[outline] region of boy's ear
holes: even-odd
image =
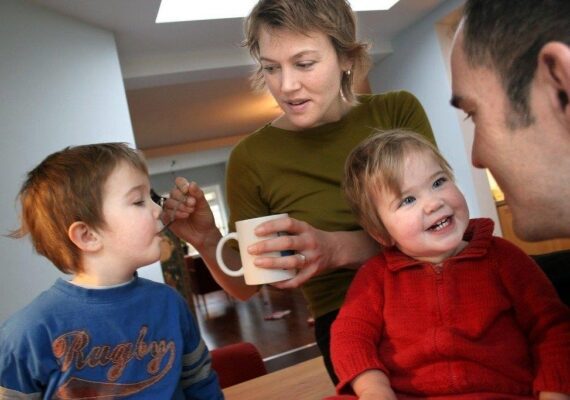
[[[87,252],[93,252],[99,250],[102,246],[102,244],[100,236],[97,232],[84,222],[80,221],[76,221],[70,226],[68,230],[68,235],[71,241],[81,250]]]
[[[550,88],[552,102],[557,110],[563,113],[564,117],[569,124],[570,122],[570,106],[569,102],[570,94],[570,47],[562,42],[549,42],[543,46],[538,57],[537,75],[541,82]]]

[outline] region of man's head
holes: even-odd
[[[569,188],[570,172],[570,108],[568,101],[570,89],[570,3],[566,0],[523,0],[519,1],[467,0],[465,14],[455,38],[452,54],[453,105],[465,111],[473,120],[476,127],[471,159],[476,167],[489,168],[500,185],[513,212],[515,232],[526,240],[538,240],[550,237],[570,236],[570,224],[568,211],[562,208],[557,195]]]
[[[542,48],[549,42],[560,42],[570,46],[570,2],[566,0],[470,0],[465,4],[463,24],[463,48],[469,65],[474,68],[485,67],[495,71],[508,98],[510,107],[507,123],[513,129],[530,125],[533,121],[533,116],[529,106],[530,87],[537,67],[538,56]]]
[[[125,163],[148,176],[148,171],[144,160],[140,154],[123,143],[106,143],[68,147],[50,155],[29,172],[19,194],[21,205],[21,227],[11,235],[15,237],[21,237],[30,234],[35,250],[53,262],[58,269],[65,273],[78,273],[80,268],[81,252],[68,235],[68,230],[73,223],[80,221],[95,229],[104,228],[106,224],[103,213],[104,190],[108,179],[121,163]]]

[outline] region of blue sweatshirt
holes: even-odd
[[[85,289],[60,279],[49,289],[38,296],[33,302],[6,321],[0,328],[0,398],[40,398],[45,399],[94,398],[179,399],[223,399],[217,376],[211,368],[211,359],[207,348],[200,336],[197,325],[184,299],[173,289],[166,285],[136,277],[133,281],[123,286],[105,289]]]

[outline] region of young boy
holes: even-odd
[[[345,193],[361,224],[386,249],[360,268],[332,330],[332,359],[340,381],[337,387],[338,393],[355,393],[361,399],[451,398],[456,399],[568,399],[570,391],[570,314],[543,273],[521,250],[503,239],[492,236],[493,222],[487,218],[470,220],[466,201],[454,182],[451,168],[435,147],[418,134],[402,131],[379,132],[358,146],[350,155],[346,164]]]
[[[195,399],[223,399],[216,374],[210,367],[210,356],[184,299],[170,287],[138,277],[135,270],[158,260],[160,255],[161,208],[151,200],[148,173],[145,162],[136,151],[121,142],[70,147],[49,156],[29,174],[19,194],[22,208],[21,228],[11,236],[20,237],[29,234],[37,252],[50,260],[64,273],[73,274],[70,281],[60,280],[0,326],[0,399],[74,399],[78,398]]]

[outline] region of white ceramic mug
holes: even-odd
[[[224,273],[230,276],[243,276],[247,285],[256,285],[272,283],[293,278],[296,274],[296,270],[292,269],[273,269],[257,267],[254,263],[254,259],[260,255],[253,256],[247,252],[247,248],[251,245],[262,240],[280,236],[277,233],[264,236],[257,236],[254,232],[255,228],[264,222],[275,219],[287,217],[287,213],[260,217],[236,222],[236,231],[225,236],[218,242],[216,250],[216,256],[218,264]],[[241,268],[237,270],[233,270],[227,267],[223,261],[222,252],[224,244],[230,239],[234,239],[238,242],[242,264]],[[279,257],[294,254],[292,251],[275,251],[262,254],[265,257]]]

